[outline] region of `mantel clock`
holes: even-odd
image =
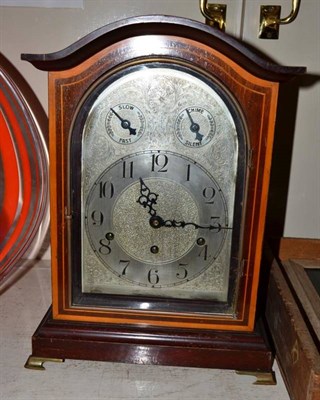
[[[303,68],[288,68],[266,63],[234,39],[200,23],[176,17],[149,16],[131,18],[99,29],[64,50],[51,54],[22,56],[36,67],[49,72],[49,89],[52,276],[53,305],[33,337],[33,352],[27,366],[41,365],[48,358],[69,358],[270,371],[272,366],[272,355],[256,316],[261,255],[279,82],[303,72]]]

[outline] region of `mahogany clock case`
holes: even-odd
[[[22,59],[29,61],[38,69],[49,71],[49,95],[52,265],[53,309],[48,314],[33,337],[33,356],[67,358],[78,358],[177,365],[201,366],[260,370],[270,370],[272,366],[272,354],[260,324],[256,326],[256,315],[263,237],[279,83],[304,72],[304,68],[282,67],[266,62],[230,36],[197,22],[175,17],[147,16],[127,19],[99,29],[60,52],[40,55],[23,54]],[[129,293],[120,296],[83,293],[82,289],[80,240],[81,236],[81,202],[78,195],[81,191],[81,136],[89,109],[101,92],[125,71],[134,71],[142,66],[173,68],[201,77],[222,96],[234,118],[238,137],[239,149],[234,215],[228,298],[226,302],[172,299],[133,296]],[[141,303],[147,301],[150,306],[149,310],[142,310]],[[85,341],[87,350],[78,344],[80,339]],[[207,350],[210,356],[200,361]],[[145,359],[139,356],[145,351]]]

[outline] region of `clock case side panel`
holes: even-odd
[[[69,131],[72,124],[72,120],[77,104],[80,99],[82,94],[95,79],[95,75],[90,68],[84,68],[85,72],[83,73],[81,68],[74,68],[71,72],[67,71],[57,74],[54,72],[49,72],[49,145],[50,167],[50,209],[51,231],[51,256],[52,280],[53,317],[59,318],[59,315],[70,308],[70,302],[71,282],[72,278],[70,268],[70,228],[72,217],[70,209],[69,185],[70,170],[68,148],[69,150]]]
[[[261,195],[265,196],[267,184],[263,184],[263,171],[266,166],[268,174],[268,162],[258,164],[256,157],[260,150],[266,151],[261,142],[268,142],[270,151],[270,141],[264,139],[273,131],[272,118],[264,121],[262,125],[257,122],[262,116],[261,112],[269,108],[271,103],[276,104],[277,84],[256,78],[227,58],[211,48],[187,39],[174,37],[170,38],[165,37],[166,44],[160,53],[159,57],[166,57],[169,53],[172,58],[190,61],[190,57],[196,55],[195,64],[205,65],[207,70],[229,90],[237,100],[241,108],[248,127],[249,136],[252,135],[253,143],[257,142],[250,162],[250,175],[249,190],[247,198],[249,204],[257,210],[255,217],[251,213],[247,213],[244,231],[247,237],[242,246],[248,254],[251,248],[251,257],[254,261],[247,262],[245,257],[243,265],[242,282],[239,286],[239,292],[244,293],[238,304],[238,320],[233,321],[229,324],[224,321],[216,320],[216,325],[212,324],[204,325],[197,320],[196,326],[201,325],[207,328],[222,327],[226,329],[252,329],[254,319],[256,299],[256,289],[258,284],[260,251],[262,239],[262,225],[253,219],[262,218],[264,213],[261,203]],[[140,47],[130,46],[129,39],[100,52],[73,69],[60,72],[54,72],[50,73],[51,96],[57,103],[52,103],[51,120],[51,137],[57,144],[57,149],[53,144],[51,154],[56,160],[52,165],[53,187],[52,195],[54,227],[53,238],[56,244],[53,249],[53,314],[55,318],[79,320],[83,319],[94,320],[103,320],[100,314],[91,316],[87,310],[77,310],[71,306],[70,273],[68,251],[68,226],[72,217],[70,213],[70,204],[68,204],[68,184],[67,151],[72,119],[74,118],[78,104],[86,91],[97,79],[105,74],[106,70],[110,70],[134,58],[146,57],[145,51]],[[252,101],[251,93],[257,93],[257,102]],[[56,166],[62,166],[63,173],[59,175]],[[185,49],[189,49],[194,48],[194,53],[190,55]],[[259,228],[253,236],[253,225]],[[124,51],[125,44],[130,47],[129,51]],[[266,108],[261,107],[264,100]],[[259,242],[256,248],[256,237]],[[259,189],[255,195],[255,188]],[[255,148],[260,149],[257,153]],[[68,101],[72,97],[72,102]],[[261,193],[261,184],[263,188]]]
[[[262,97],[261,108],[261,119],[258,127],[251,132],[251,144],[249,166],[251,177],[249,181],[247,199],[247,210],[251,210],[246,216],[245,225],[245,229],[249,228],[243,242],[243,275],[252,275],[253,278],[244,283],[246,286],[244,299],[250,303],[249,319],[252,327],[254,326],[257,303],[261,269],[264,266],[261,263],[262,255],[266,213],[268,197],[270,174],[275,122],[277,105],[278,91],[278,83],[274,83],[269,85]]]

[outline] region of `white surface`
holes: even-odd
[[[64,363],[45,363],[46,371],[27,370],[23,366],[31,351],[31,337],[48,308],[51,298],[49,262],[41,261],[30,269],[13,285],[0,296],[1,337],[0,350],[0,400],[7,400],[95,400],[106,399],[110,400],[127,399],[133,400],[142,399],[180,400],[185,399],[218,400],[290,400],[276,364],[275,368],[278,384],[274,386],[255,386],[253,377],[236,375],[234,371],[170,367],[146,366],[100,362],[66,360]]]
[[[21,7],[30,7],[51,8],[83,8],[84,5],[83,0],[0,0],[0,6]]]
[[[260,6],[264,4],[270,5],[275,4],[281,6],[281,18],[287,17],[291,12],[292,2],[288,0],[242,0],[244,7],[244,22],[242,39],[246,42],[261,50],[275,61],[283,65],[294,66],[307,66],[307,75],[300,80],[299,96],[297,108],[290,178],[284,232],[284,236],[289,237],[320,238],[320,137],[319,133],[320,119],[320,48],[319,44],[320,30],[320,0],[302,0],[299,12],[295,21],[287,25],[280,25],[279,40],[263,40],[258,38],[259,21],[260,17]],[[284,135],[289,134],[285,130],[278,133]],[[287,119],[294,118],[291,114]]]

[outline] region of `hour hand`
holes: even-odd
[[[157,216],[156,215],[156,211],[153,207],[157,202],[158,194],[151,192],[151,191],[147,186],[141,177],[139,178],[140,182],[140,195],[137,201],[140,204],[145,208],[147,209],[149,214],[153,217]]]

